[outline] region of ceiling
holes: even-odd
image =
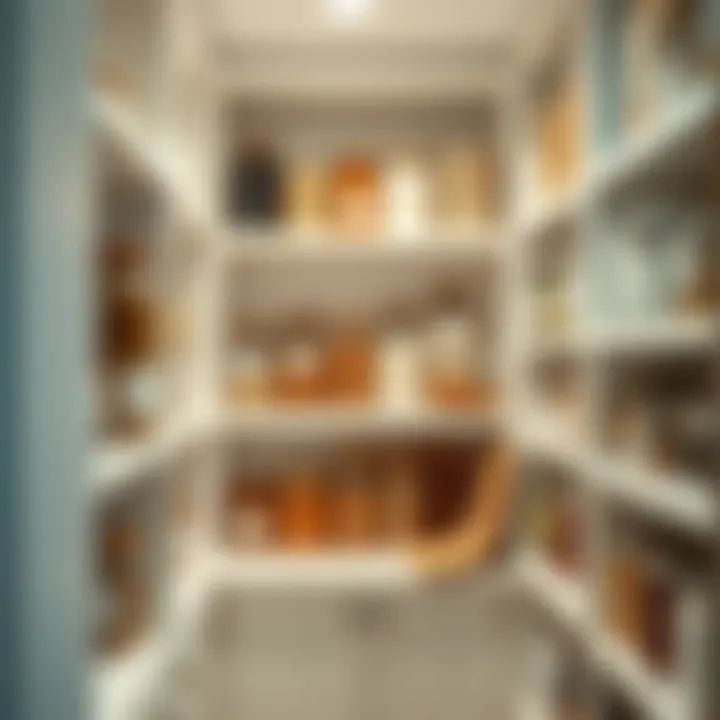
[[[547,14],[548,7],[557,4],[557,0],[366,0],[368,11],[353,19],[332,12],[328,7],[334,2],[353,4],[359,0],[216,0],[216,31],[225,42],[286,42],[297,44],[330,42],[381,41],[391,44],[421,43],[444,44],[470,43],[479,44],[515,43],[525,31]]]

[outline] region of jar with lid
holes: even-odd
[[[296,159],[290,164],[286,192],[286,213],[289,225],[297,234],[297,240],[304,241],[317,236],[317,231],[323,228],[327,221],[328,205],[328,175],[326,167],[317,158],[306,157]]]
[[[231,403],[243,406],[259,406],[268,402],[269,369],[268,365],[269,337],[264,331],[261,323],[250,318],[244,318],[236,322],[232,330],[228,369],[228,395]]]
[[[467,143],[456,145],[447,149],[442,155],[439,165],[437,192],[438,213],[442,224],[453,230],[463,231],[476,229],[484,221],[494,214],[495,201],[494,196],[495,188],[489,152]]]
[[[386,485],[384,496],[384,514],[387,540],[392,544],[406,545],[417,539],[419,514],[418,458],[412,447],[407,444],[391,449],[385,454],[383,480]]]
[[[333,534],[335,542],[342,547],[360,548],[372,545],[379,539],[381,514],[379,505],[378,478],[372,474],[372,467],[368,461],[367,454],[356,451],[346,457],[342,468],[338,471],[333,490]]]
[[[310,314],[301,314],[278,328],[274,334],[272,352],[272,397],[277,403],[298,404],[311,404],[322,400],[322,390],[325,374],[323,345],[325,340],[323,324]]]
[[[390,411],[405,412],[417,409],[422,401],[421,332],[424,308],[420,302],[410,299],[392,304],[383,318],[378,367],[378,400],[380,405]]]
[[[253,225],[269,225],[278,223],[281,218],[283,170],[280,158],[270,142],[260,134],[256,134],[239,140],[233,153],[229,179],[229,195],[228,200],[231,219]]]
[[[380,174],[376,165],[370,158],[361,156],[350,156],[339,160],[333,170],[330,185],[330,210],[334,223],[346,239],[355,240],[368,240],[377,230],[380,208]]]
[[[319,470],[303,461],[298,466],[283,474],[280,485],[278,524],[279,540],[282,547],[294,551],[307,551],[317,549],[327,541],[328,513],[327,491]]]
[[[136,438],[150,431],[161,409],[162,397],[162,378],[157,357],[160,349],[160,327],[157,298],[153,297],[147,249],[140,242],[123,239],[111,239],[103,258],[104,295],[102,313],[102,348],[104,372],[104,394],[108,431],[114,435]]]
[[[420,162],[410,156],[401,156],[393,161],[386,169],[383,175],[386,221],[387,231],[394,242],[406,242],[422,238],[429,228],[430,189],[427,171]]]
[[[275,542],[277,531],[278,494],[273,477],[258,477],[256,472],[253,476],[239,475],[229,483],[226,501],[226,540],[233,549],[248,551],[255,551],[269,548]]]
[[[467,408],[477,405],[479,398],[479,389],[476,356],[478,350],[476,342],[473,312],[473,297],[462,285],[450,284],[441,289],[436,298],[433,312],[428,320],[424,346],[425,356],[425,392],[430,404],[452,408]]]
[[[142,531],[138,520],[127,507],[118,512],[112,512],[101,519],[99,549],[99,582],[103,596],[102,623],[100,635],[100,644],[103,651],[111,654],[122,652],[138,639],[146,629],[150,615],[149,592],[143,564]]]
[[[327,324],[326,342],[324,348],[324,396],[327,401],[348,404],[361,404],[370,402],[375,394],[376,380],[376,339],[371,320],[360,313],[345,313]]]

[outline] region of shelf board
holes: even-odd
[[[591,176],[591,182],[594,188],[603,193],[633,180],[652,173],[672,162],[687,156],[688,149],[697,147],[697,143],[708,135],[707,131],[720,119],[720,93],[717,86],[712,85],[692,91],[685,101],[670,110],[653,126],[641,129],[623,142],[598,163]]]
[[[410,586],[420,578],[412,563],[409,555],[398,552],[357,553],[353,552],[319,552],[313,555],[271,554],[235,554],[223,551],[216,554],[213,582],[215,588],[248,589],[320,589],[353,590],[401,590]]]
[[[572,186],[561,192],[555,197],[547,200],[539,201],[529,210],[521,221],[521,231],[523,238],[527,241],[538,239],[549,232],[565,224],[578,219],[586,204],[588,197],[588,184],[587,177],[582,176],[573,181]]]
[[[614,639],[603,637],[593,645],[594,659],[595,663],[610,680],[651,720],[676,720],[687,717],[683,711],[682,698],[673,684],[653,675],[631,649]]]
[[[241,229],[226,233],[223,244],[224,256],[228,261],[254,264],[339,263],[376,263],[416,261],[422,263],[430,263],[448,261],[473,262],[495,257],[501,252],[504,246],[501,230],[488,228],[465,230],[429,230],[421,235],[402,237],[397,237],[381,232],[370,237],[349,241],[338,240],[332,232],[306,232],[281,229]]]
[[[714,317],[692,319],[682,318],[649,321],[642,324],[637,323],[615,329],[600,330],[593,334],[592,344],[597,352],[616,355],[667,356],[701,353],[716,350],[720,339],[720,325]]]
[[[96,453],[91,462],[90,483],[92,492],[102,498],[121,490],[144,476],[161,470],[175,459],[189,445],[203,437],[203,425],[199,422],[185,420],[172,422],[146,439],[131,443],[107,443]]]
[[[169,600],[168,614],[172,622],[162,626],[133,648],[117,658],[96,661],[92,671],[91,690],[94,709],[92,717],[98,720],[120,720],[134,716],[137,709],[155,688],[156,683],[171,660],[180,640],[180,636],[194,629],[194,618],[199,617],[210,587],[206,571],[176,584]]]
[[[546,609],[569,631],[578,634],[584,638],[586,633],[585,623],[588,612],[588,602],[582,587],[580,583],[565,576],[556,570],[546,561],[534,552],[528,552],[518,561],[518,573],[524,585],[542,605]]]
[[[696,478],[680,473],[667,473],[640,468],[627,463],[606,460],[595,463],[598,490],[606,495],[611,500],[651,517],[679,527],[686,531],[711,536],[717,526],[714,493],[710,484],[704,484]]]
[[[228,412],[219,425],[219,434],[235,440],[252,441],[276,441],[280,439],[297,440],[364,438],[416,435],[446,437],[474,437],[483,436],[496,432],[500,425],[501,420],[498,413],[489,411],[446,412],[430,410],[421,410],[395,413],[370,406],[357,408],[297,409],[284,408]]]
[[[701,535],[712,535],[717,523],[714,495],[711,487],[697,478],[681,473],[668,473],[640,467],[635,464],[620,461],[589,450],[576,441],[536,421],[523,426],[518,433],[526,450],[537,453],[562,464],[582,476],[582,482],[588,483],[596,492],[605,496],[611,501],[625,506],[652,519],[677,526],[686,531]]]
[[[95,91],[91,98],[91,113],[95,124],[133,171],[148,179],[191,226],[207,232],[211,226],[210,212],[201,206],[199,188],[189,181],[189,172],[178,160],[181,154],[167,144],[166,140],[157,133],[150,130],[140,116],[106,91]]]

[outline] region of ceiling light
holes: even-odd
[[[330,11],[336,16],[342,18],[347,18],[351,19],[359,17],[367,12],[372,0],[325,0]]]

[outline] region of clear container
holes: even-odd
[[[248,321],[238,323],[232,342],[232,346],[229,352],[228,373],[228,393],[230,401],[234,404],[242,406],[257,406],[266,404],[269,400],[269,339],[259,323]]]
[[[392,241],[400,243],[419,240],[426,236],[430,223],[430,185],[427,171],[420,162],[410,157],[400,157],[387,167],[384,174],[384,183],[386,227]]]

